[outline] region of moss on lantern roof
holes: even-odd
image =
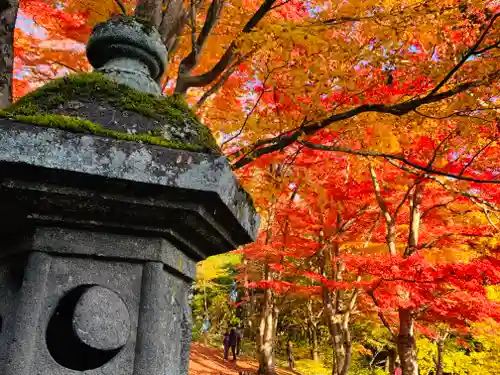
[[[0,117],[8,118],[18,121],[35,125],[61,129],[73,132],[88,133],[122,140],[146,143],[170,148],[212,153],[221,153],[209,129],[200,122],[185,102],[181,98],[173,96],[157,97],[153,95],[141,92],[116,82],[102,74],[94,72],[87,74],[66,76],[52,81],[23,97],[17,102],[4,110],[0,110]],[[73,100],[82,101],[97,101],[108,104],[115,108],[125,111],[134,112],[145,117],[165,124],[169,134],[181,134],[177,137],[166,137],[160,128],[144,133],[138,133],[134,134],[108,129],[100,124],[81,117],[53,113],[62,106]],[[187,125],[196,132],[189,142],[182,140],[183,130]]]

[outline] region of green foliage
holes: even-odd
[[[436,366],[434,359],[437,358],[437,348],[436,344],[430,341],[426,338],[421,338],[417,340],[418,353],[418,357],[419,367],[421,374],[429,374],[430,372],[435,370]]]
[[[366,350],[361,344],[357,343],[352,346],[352,354],[351,365],[348,374],[351,375],[387,375],[385,371],[379,368],[370,368],[370,358],[366,354]]]
[[[303,359],[301,360],[297,360],[295,364],[295,368],[298,372],[302,374],[315,375],[331,375],[331,369],[327,368],[322,362],[309,359]]]
[[[23,97],[17,102],[5,110],[0,112],[0,116],[36,125],[57,128],[75,132],[90,133],[123,140],[147,143],[177,149],[185,149],[193,151],[202,151],[206,150],[217,151],[218,147],[208,128],[201,124],[183,100],[176,96],[159,98],[153,95],[143,93],[116,82],[99,73],[89,73],[91,74],[73,75],[67,76],[51,81],[37,90]],[[152,134],[131,134],[108,130],[97,124],[77,117],[52,114],[51,111],[71,100],[86,98],[92,100],[101,100],[121,109],[135,112],[149,118],[163,122],[171,129],[182,129],[187,121],[196,125],[198,135],[201,141],[197,144],[191,144],[166,139],[159,136],[159,132]]]
[[[203,283],[212,281],[219,278],[223,277],[228,276],[231,268],[235,266],[241,262],[241,255],[237,254],[220,254],[222,255],[212,256],[201,262],[197,266],[197,286]]]
[[[192,304],[194,326],[193,327],[193,340],[200,340],[205,339],[213,345],[221,342],[223,333],[228,327],[228,323],[234,325],[240,324],[240,320],[236,315],[235,307],[231,305],[229,296],[234,279],[235,270],[235,266],[241,262],[241,256],[236,254],[223,254],[208,258],[197,265],[197,281],[195,285],[195,293]],[[208,332],[202,335],[201,330],[204,321],[207,316],[211,325]]]
[[[471,338],[470,343],[465,346],[457,344],[457,339],[450,339],[445,343],[443,363],[444,365],[444,372],[455,375],[494,375],[498,374],[498,354],[500,350],[500,339],[498,336],[499,324],[492,321],[477,323],[472,326],[473,335]],[[420,371],[421,375],[432,375],[435,370],[435,364],[433,360],[437,355],[437,349],[436,344],[425,338],[421,338],[417,342]]]

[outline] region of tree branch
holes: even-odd
[[[178,42],[178,37],[189,18],[189,13],[184,8],[184,0],[169,0],[162,14],[162,20],[159,29],[162,39],[170,54]]]
[[[467,53],[465,53],[460,61],[454,67],[443,79],[427,96],[431,96],[437,93],[451,78],[465,63],[468,59],[476,53],[477,55],[477,50],[494,24],[496,20],[500,15],[500,13],[496,13],[491,19],[488,25],[482,33],[474,45],[469,49]]]
[[[372,301],[373,299],[374,304],[378,309],[377,313],[380,319],[383,324],[389,331],[392,337],[395,338],[396,336],[382,311],[380,311],[380,306],[374,294],[374,290],[371,290],[366,293],[371,297]]]
[[[500,208],[491,203],[484,200],[466,191],[461,191],[453,188],[445,184],[436,177],[430,174],[426,174],[425,177],[434,181],[441,185],[444,189],[450,191],[468,198],[473,202],[478,202],[486,206],[492,210],[499,212]],[[409,173],[414,174],[421,176],[421,172],[419,170],[418,172],[404,165],[399,165],[391,160],[387,159],[389,163],[396,167],[401,169]],[[489,182],[497,183],[495,179]],[[485,182],[484,180],[481,181]]]
[[[119,7],[123,15],[126,15],[127,13],[126,9],[124,5],[121,1],[122,0],[114,0],[115,4]]]
[[[498,136],[494,138],[479,150],[464,167],[463,167],[458,176],[462,176],[465,171],[474,161],[478,156],[492,144],[497,141],[500,137],[500,136]]]
[[[221,58],[209,72],[196,76],[181,75],[178,78],[175,92],[181,94],[185,94],[190,87],[203,87],[215,81],[223,71],[237,59],[237,56],[235,52],[236,42],[234,39]],[[249,33],[270,10],[276,1],[277,0],[264,0],[263,3],[247,23],[242,30],[242,33]]]
[[[218,91],[234,72],[238,66],[240,64],[250,56],[250,53],[242,56],[231,65],[220,77],[214,85],[203,94],[196,104],[198,108],[202,106],[209,97]]]
[[[364,104],[341,113],[334,114],[322,120],[309,125],[304,126],[290,134],[270,138],[259,141],[252,145],[239,150],[231,155],[232,157],[244,156],[233,163],[233,168],[238,169],[251,162],[257,157],[277,151],[281,150],[297,141],[301,136],[314,134],[318,131],[325,128],[334,123],[352,118],[363,113],[374,112],[402,116],[414,110],[423,105],[434,103],[454,96],[455,95],[480,86],[486,83],[484,80],[476,80],[463,83],[454,88],[434,95],[421,98],[416,98],[405,102],[392,105],[374,104]],[[490,74],[489,79],[494,79],[500,76],[500,71]],[[373,154],[365,156],[382,156]],[[314,146],[318,149],[319,145]],[[365,153],[371,153],[369,150]]]
[[[162,0],[139,0],[134,12],[135,17],[140,20],[154,27],[159,28],[162,20]]]
[[[479,183],[490,183],[499,184],[500,180],[487,180],[466,176],[449,173],[423,166],[411,161],[400,155],[390,154],[367,150],[355,150],[342,146],[330,146],[314,144],[307,141],[300,141],[299,143],[309,148],[325,151],[331,151],[363,156],[372,157],[382,157],[388,160],[396,160],[401,162],[420,171],[426,172],[428,174],[440,175],[458,180],[462,180]],[[395,165],[399,168],[403,169],[401,166]]]
[[[224,5],[224,0],[212,0],[208,10],[205,22],[197,39],[196,36],[196,14],[194,0],[191,3],[192,34],[192,50],[181,62],[179,68],[179,76],[187,75],[191,73],[198,63],[199,61],[204,47],[212,30],[217,24],[220,18],[220,15]]]

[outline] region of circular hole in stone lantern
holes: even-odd
[[[48,324],[46,334],[46,342],[49,353],[58,364],[71,370],[84,371],[95,369],[104,365],[116,356],[125,345],[130,335],[130,318],[128,310],[124,302],[116,293],[109,289],[98,285],[83,285],[73,289],[62,297]]]

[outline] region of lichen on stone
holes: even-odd
[[[181,98],[168,96],[159,97],[141,92],[120,84],[100,73],[89,73],[91,74],[72,75],[57,79],[48,83],[37,90],[23,97],[17,102],[0,113],[0,117],[5,117],[35,125],[58,128],[69,131],[89,133],[124,140],[153,144],[171,148],[219,154],[221,153],[209,129],[200,122]],[[84,109],[67,113],[68,103],[76,102],[81,103],[80,107],[85,107],[85,104],[102,104],[104,109],[115,108],[119,114],[133,113],[143,119],[142,123],[146,123],[157,126],[144,132],[134,134],[111,127],[87,117]]]
[[[141,26],[141,31],[148,35],[154,32],[155,28],[150,21],[141,19],[137,17],[128,15],[123,15],[119,14],[115,15],[105,22],[101,24],[96,25],[97,30],[101,25],[103,25],[106,23],[116,23],[129,24],[133,26],[137,23]]]

